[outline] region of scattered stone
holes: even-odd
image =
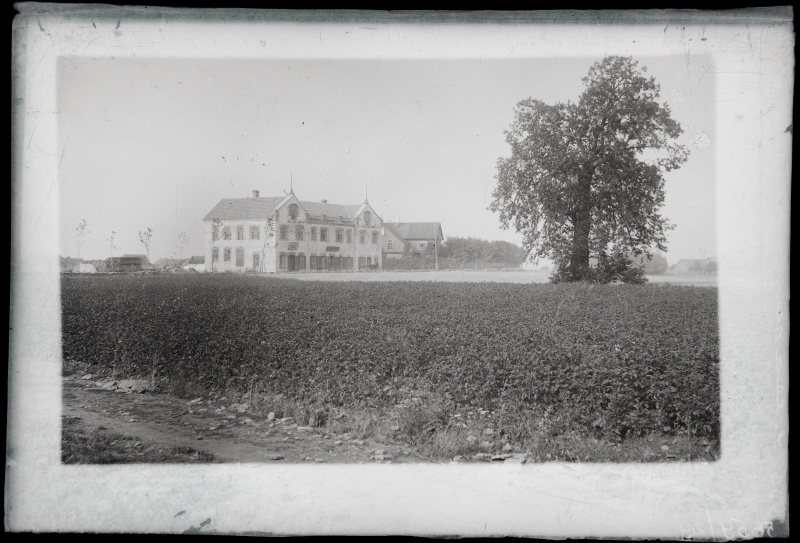
[[[217,427],[216,426],[212,426],[208,429],[211,431],[217,430]]]
[[[389,455],[385,455],[381,454],[379,455],[374,455],[370,458],[377,461],[391,460],[391,456]]]
[[[484,435],[492,435],[494,434],[494,430],[490,428],[486,428],[483,432]]]
[[[269,412],[267,416],[267,420],[269,421],[273,421],[275,418],[275,413],[273,412]]]
[[[82,380],[91,380],[93,377],[93,375],[89,373],[90,374],[86,374],[81,377]]]
[[[311,457],[307,456],[304,459],[304,461],[312,461],[313,459]]]
[[[363,446],[365,443],[365,441],[361,440],[353,440],[353,444],[354,443],[357,445]]]
[[[453,462],[459,462],[463,457],[460,455],[458,455],[453,457]]]
[[[661,448],[661,450],[665,451],[669,450],[669,447],[666,445],[662,445]]]
[[[247,411],[249,407],[249,404],[245,403],[240,403],[236,408],[237,411],[241,413],[243,413]]]
[[[242,424],[252,424],[254,423],[253,419],[249,418],[246,418],[241,421]]]
[[[279,422],[286,422],[291,420],[293,418],[291,417],[284,417],[276,420]]]
[[[314,461],[317,463],[324,463],[327,461],[324,459],[320,458],[316,458]]]
[[[138,419],[134,418],[132,418],[128,420],[130,421],[128,422],[138,422]]]
[[[303,432],[307,431],[311,431],[313,428],[310,426],[297,426],[295,430]]]
[[[504,461],[505,464],[524,464],[528,461],[526,457],[519,458],[512,455],[513,456],[509,458]]]
[[[189,401],[188,404],[191,405],[197,404],[202,402],[202,398],[200,397],[194,399]]]
[[[333,445],[338,446],[342,444],[342,441],[340,440],[338,440],[333,443],[335,444]]]
[[[509,452],[513,450],[513,448],[510,443],[506,443],[503,447],[502,450],[505,452]]]
[[[491,461],[504,461],[512,457],[512,455],[508,454],[497,454],[491,456]]]
[[[396,432],[400,430],[400,426],[398,425],[393,425],[391,428],[392,431]]]
[[[273,455],[271,458],[271,460],[282,460],[286,458],[282,455]]]
[[[479,460],[485,460],[491,458],[492,455],[491,455],[487,453],[476,453],[473,457],[474,459]]]
[[[492,448],[493,447],[492,443],[488,441],[485,441],[481,443],[482,448],[487,449],[487,450]]]
[[[475,442],[478,439],[474,436],[471,435],[467,437],[466,441],[471,444]]]
[[[386,450],[381,449],[377,449],[373,451],[375,455],[379,455],[380,456],[384,455],[385,451]]]
[[[150,389],[148,382],[143,380],[121,380],[116,385],[118,389],[123,389],[123,391],[128,391],[138,393],[142,393]]]

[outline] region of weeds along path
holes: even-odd
[[[374,462],[389,463],[431,462],[409,449],[397,445],[352,439],[346,434],[340,436],[322,433],[309,427],[299,427],[290,420],[277,420],[255,419],[247,414],[225,410],[221,412],[199,402],[192,402],[169,395],[149,392],[143,394],[121,393],[101,388],[93,381],[74,376],[63,377],[63,416],[79,419],[87,428],[103,427],[123,436],[136,438],[147,444],[155,444],[171,447],[188,447],[211,454],[217,461],[236,463],[294,463],[355,463]]]

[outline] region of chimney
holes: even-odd
[[[255,198],[259,198],[259,191],[257,190],[253,190],[252,193],[252,197]]]
[[[327,203],[327,199],[323,199],[322,198],[321,203]]]

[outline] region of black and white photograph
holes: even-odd
[[[12,285],[6,528],[15,531],[287,535],[342,534],[733,539],[788,536],[788,266],[794,43],[791,7],[731,11],[529,12],[439,12],[207,10],[24,3],[14,23]]]

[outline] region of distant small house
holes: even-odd
[[[97,273],[96,267],[92,264],[87,263],[83,263],[74,267],[73,273]]]
[[[384,245],[383,249],[386,257],[391,258],[398,258],[403,256],[405,246],[408,245],[409,251],[413,254],[425,253],[429,243],[441,243],[444,238],[440,222],[409,223],[394,223],[384,222],[383,235]]]
[[[678,274],[702,274],[704,269],[704,260],[700,259],[682,259],[669,268],[671,273]]]

